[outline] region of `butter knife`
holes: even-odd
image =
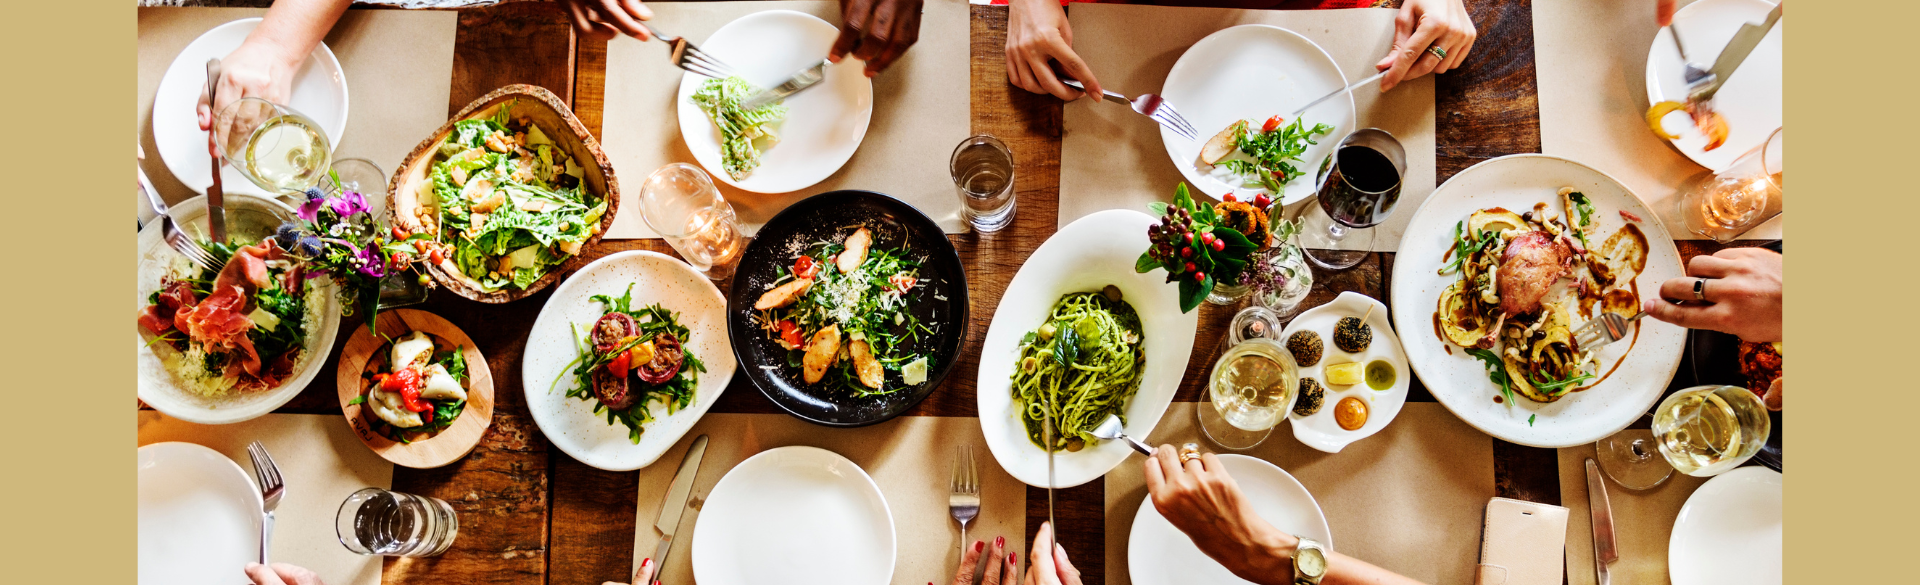
[[[662,535],[652,557],[656,567],[655,580],[663,572],[679,525],[687,506],[695,478],[701,465],[709,440],[707,435],[701,435],[693,440],[668,490],[653,527]],[[639,528],[636,532],[632,569],[636,574],[640,564],[645,558],[639,532],[645,528]],[[645,497],[647,492],[641,491],[640,496]]]
[[[1332,98],[1346,94],[1360,87],[1379,80],[1384,76],[1385,70],[1336,90],[1312,101],[1298,108],[1286,117],[1289,121],[1298,118],[1309,109]]]
[[[209,229],[208,233],[211,241],[223,245],[228,242],[223,203],[222,173],[223,159],[213,134],[219,130],[215,125],[208,133],[208,148],[211,159],[212,181],[206,192],[207,200]],[[215,103],[216,90],[221,68],[220,60],[216,58],[208,61],[206,65],[207,76],[206,91],[211,116],[216,113],[211,109]]]
[[[1593,459],[1586,459],[1586,470],[1592,530],[1596,581],[1599,585],[1610,585],[1609,565],[1619,560],[1609,500],[1602,475]]]
[[[1691,92],[1689,99],[1695,102],[1703,102],[1711,99],[1780,19],[1783,11],[1784,1],[1773,7],[1764,22],[1759,24],[1744,23],[1720,53],[1711,69],[1714,80],[1697,90]]]
[[[774,87],[762,91],[748,98],[742,105],[743,110],[751,111],[791,96],[814,86],[824,79],[825,70],[832,62],[824,59],[818,63],[799,70],[784,82]]]

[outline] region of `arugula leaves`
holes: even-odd
[[[1464,234],[1466,221],[1457,222],[1454,231],[1454,253],[1452,259],[1440,269],[1439,274],[1449,274],[1459,270],[1467,264],[1471,255],[1475,254],[1488,247],[1499,240],[1499,235],[1491,231],[1482,231],[1476,235]]]
[[[1473,357],[1479,359],[1487,370],[1489,379],[1501,389],[1506,404],[1512,405],[1515,399],[1512,387],[1512,383],[1507,374],[1501,357],[1492,350],[1475,348],[1466,348],[1466,352]]]
[[[1232,159],[1219,163],[1238,175],[1255,180],[1269,191],[1276,193],[1282,192],[1286,183],[1302,174],[1293,163],[1299,162],[1309,146],[1317,144],[1316,138],[1328,134],[1333,128],[1328,124],[1316,124],[1310,129],[1305,127],[1301,119],[1296,119],[1291,123],[1268,132],[1244,133],[1236,137],[1236,147],[1253,160]]]
[[[656,401],[665,405],[670,414],[686,407],[693,401],[699,375],[707,371],[705,364],[688,349],[690,329],[679,322],[677,314],[658,304],[646,306],[636,310],[631,308],[633,283],[630,283],[622,296],[592,295],[589,300],[606,306],[603,314],[624,313],[633,318],[640,328],[640,335],[629,342],[604,353],[594,350],[591,335],[581,336],[575,331],[581,355],[562,368],[571,368],[568,374],[555,379],[551,391],[570,375],[576,384],[566,392],[566,397],[595,401],[595,414],[604,413],[609,425],[620,423],[629,428],[629,440],[637,445],[644,431],[643,425],[654,420],[649,406]],[[635,400],[627,409],[613,410],[600,403],[592,390],[594,372],[633,347],[656,338],[663,333],[670,333],[682,343],[683,361],[679,372],[666,382],[658,385],[644,383],[637,379],[629,380],[629,392],[635,393]]]

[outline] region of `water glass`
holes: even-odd
[[[974,230],[981,233],[995,232],[1011,224],[1016,208],[1014,188],[1014,167],[1010,151],[1004,143],[989,135],[979,135],[965,139],[955,149],[950,160],[950,173],[963,204],[962,216]]]
[[[435,498],[391,491],[378,488],[364,488],[350,495],[340,507],[336,519],[336,530],[339,541],[348,549],[358,554],[410,557],[423,557],[439,555],[448,549],[457,536],[458,522],[454,510],[446,501]]]
[[[741,234],[736,214],[706,173],[698,167],[684,163],[671,163],[655,171],[643,183],[640,192],[640,208],[643,220],[658,233],[693,267],[715,281],[730,277],[747,241]]]
[[[249,97],[232,102],[215,117],[213,131],[215,143],[228,165],[259,187],[275,194],[304,191],[320,184],[330,167],[332,145],[324,130],[308,117],[288,107],[257,98]]]
[[[1314,281],[1313,270],[1309,265],[1300,247],[1290,242],[1277,243],[1265,260],[1272,275],[1273,286],[1259,295],[1256,300],[1260,305],[1272,310],[1279,318],[1286,319],[1299,311],[1302,304],[1311,291]]]
[[[1725,244],[1783,212],[1784,150],[1784,128],[1774,130],[1765,143],[1744,154],[1730,165],[1685,193],[1680,204],[1680,211],[1686,230]]]

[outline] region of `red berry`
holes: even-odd
[[[1231,192],[1223,195],[1223,200],[1227,202],[1233,202],[1237,201],[1236,196]]]
[[[1225,247],[1225,243],[1224,240],[1214,240],[1211,245],[1213,250],[1217,252],[1223,251]]]
[[[1211,233],[1203,233],[1201,239],[1203,244],[1207,245],[1211,245],[1216,240],[1215,236]]]
[[[1188,272],[1192,272],[1196,270],[1196,265],[1192,262],[1186,262],[1184,266],[1184,271]]]
[[[1181,258],[1192,258],[1193,249],[1190,247],[1183,247],[1181,251]]]
[[[1205,281],[1206,275],[1202,272],[1194,272],[1193,277],[1195,282],[1200,283]]]

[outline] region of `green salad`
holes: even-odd
[[[758,167],[761,153],[779,142],[775,126],[787,116],[787,108],[779,102],[748,111],[742,108],[741,104],[760,89],[737,76],[723,79],[709,79],[688,99],[705,112],[718,129],[721,136],[722,164],[727,173],[736,180],[744,180]]]
[[[506,289],[523,290],[566,259],[578,253],[585,242],[598,232],[601,218],[608,208],[605,199],[584,189],[582,168],[528,116],[512,117],[513,102],[506,103],[491,119],[458,120],[434,157],[431,178],[440,213],[439,241],[452,246],[453,254],[439,261],[475,281],[486,293]]]

